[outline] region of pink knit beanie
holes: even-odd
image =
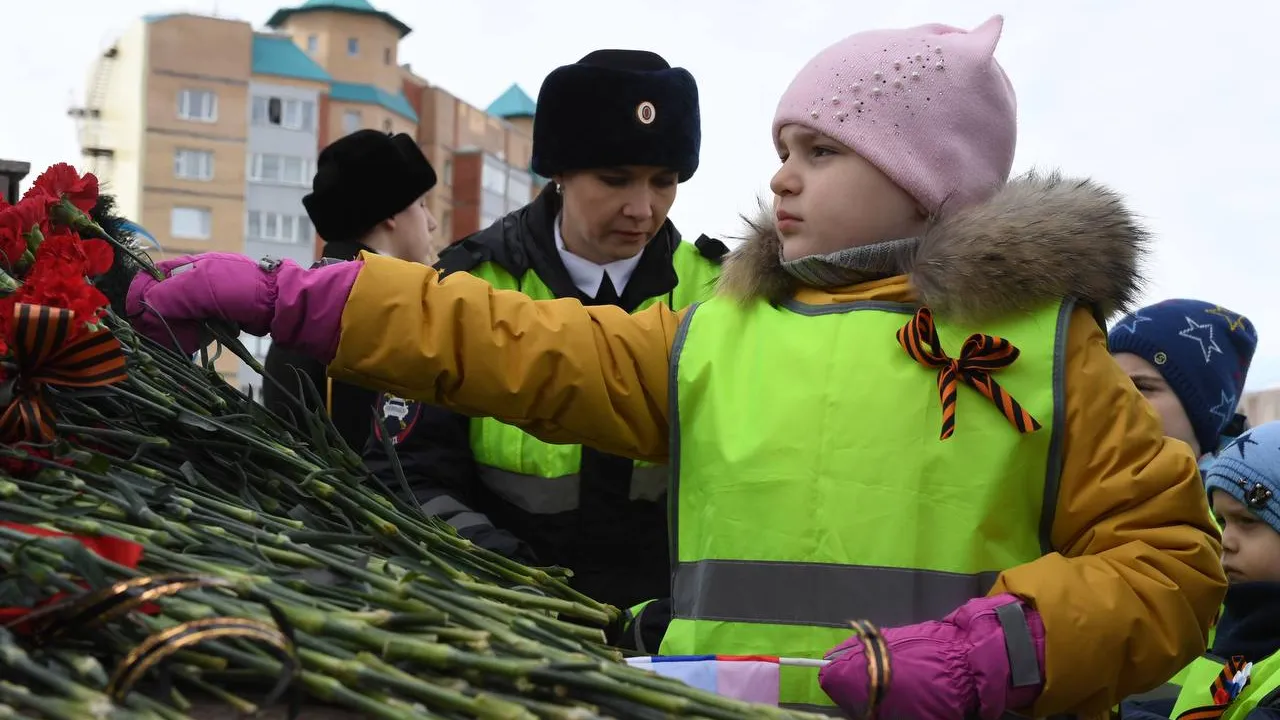
[[[798,124],[816,130],[850,147],[906,190],[931,213],[947,213],[985,201],[1009,178],[1016,144],[1016,100],[1013,87],[993,55],[1002,30],[1003,18],[997,15],[971,32],[936,23],[907,29],[878,30],[852,35],[822,51],[802,69],[781,98],[773,124],[775,140],[784,124]]]

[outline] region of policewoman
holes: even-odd
[[[552,180],[535,200],[444,251],[437,266],[443,274],[468,272],[498,288],[516,290],[536,299],[574,298],[588,305],[612,305],[631,313],[660,302],[678,310],[711,296],[726,246],[705,236],[687,243],[668,217],[680,184],[694,176],[699,161],[700,121],[697,85],[691,74],[649,51],[599,50],[551,72],[540,89],[534,123],[532,171]],[[478,544],[528,563],[565,566],[573,571],[572,586],[590,596],[624,608],[670,593],[666,500],[668,469],[580,446],[548,444],[496,419],[469,417],[384,395],[379,401],[383,423],[366,451],[366,463],[377,473],[393,480],[383,437],[389,437],[420,503]]]

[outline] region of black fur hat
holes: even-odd
[[[637,165],[668,167],[677,171],[681,182],[691,178],[699,165],[700,121],[698,90],[693,76],[682,68],[672,68],[663,57],[648,51],[620,50],[597,50],[573,64],[558,67],[543,81],[537,101],[533,131],[532,170],[545,178],[571,170]]]
[[[107,297],[114,312],[121,317],[125,317],[125,303],[129,286],[133,278],[141,268],[137,264],[129,255],[112,244],[114,259],[111,268],[104,274],[94,279],[94,285]],[[117,215],[114,195],[100,194],[96,204],[89,213],[91,218],[114,239],[124,245],[132,245],[135,240],[134,225],[128,220]],[[138,253],[145,252],[139,248]]]
[[[401,212],[436,184],[436,173],[413,138],[405,133],[393,135],[373,130],[360,130],[334,141],[319,154],[312,192],[303,198],[303,203],[317,233],[327,242],[358,242],[379,223]]]

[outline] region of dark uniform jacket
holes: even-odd
[[[488,422],[383,395],[378,400],[379,425],[365,452],[366,465],[390,487],[398,485],[382,442],[383,433],[390,436],[413,493],[427,511],[447,521],[475,543],[531,565],[567,567],[573,571],[572,586],[591,597],[624,608],[647,599],[668,597],[670,588],[666,497],[632,499],[633,460],[582,448],[577,497],[568,511],[529,510],[501,496],[482,481],[472,444],[473,422]],[[559,210],[559,197],[550,187],[532,203],[444,251],[437,266],[444,274],[465,270],[481,276],[510,278],[512,287],[527,292],[537,280],[558,298],[575,298],[587,305],[602,304],[578,291],[558,254],[552,227]],[[680,249],[679,263],[672,258],[682,241],[669,220],[649,243],[616,304],[630,313],[654,297],[674,306],[674,290],[680,281],[674,264],[691,262],[704,274],[696,280],[687,278],[682,297],[693,282],[712,284],[726,246],[706,236]],[[664,478],[658,492],[665,490],[665,468],[645,468]],[[542,478],[518,477],[518,484],[528,487]],[[495,263],[505,274],[485,265]]]

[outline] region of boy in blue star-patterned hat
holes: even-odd
[[[1167,436],[1187,442],[1199,456],[1214,453],[1220,447],[1224,430],[1233,423],[1257,342],[1257,334],[1252,322],[1244,316],[1212,303],[1187,299],[1171,299],[1143,308],[1123,318],[1112,326],[1108,340],[1112,354],[1161,416]]]
[[[1258,338],[1250,320],[1217,305],[1191,300],[1171,300],[1138,310],[1115,323],[1108,337],[1112,353],[1160,415],[1167,435],[1187,442],[1204,455],[1201,464],[1217,526],[1221,529],[1224,567],[1230,582],[1222,610],[1210,635],[1211,652],[1178,673],[1165,687],[1143,699],[1122,703],[1123,720],[1153,720],[1194,716],[1221,701],[1231,712],[1222,717],[1249,720],[1280,720],[1280,655],[1280,517],[1280,421],[1233,434],[1226,428],[1244,424],[1235,412]],[[1235,656],[1259,665],[1231,669],[1234,683],[1225,683],[1222,697],[1212,698],[1208,690]]]

